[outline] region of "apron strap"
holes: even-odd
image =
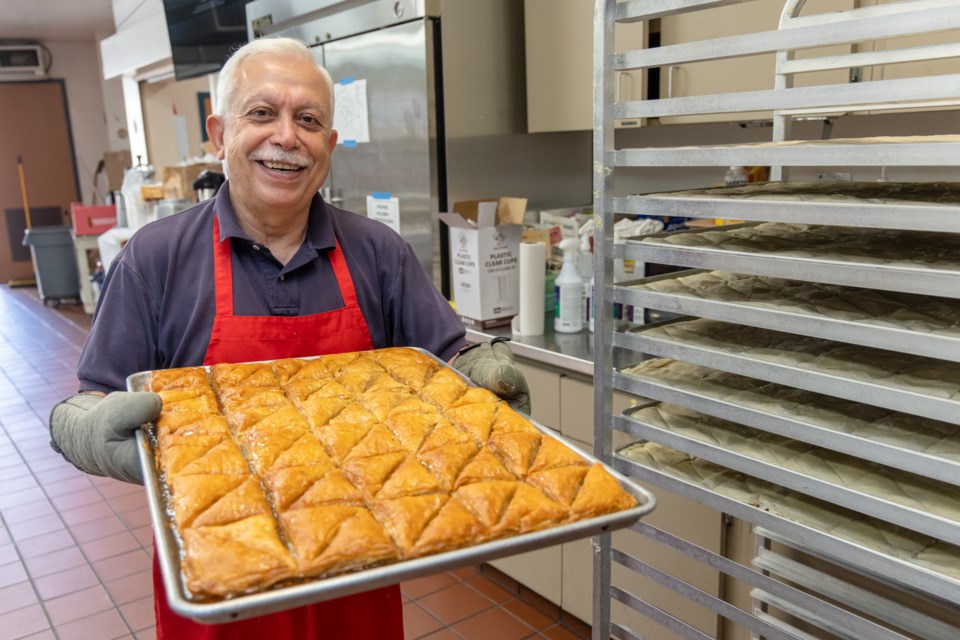
[[[232,260],[231,256],[230,237],[221,243],[220,238],[218,217],[214,213],[213,220],[213,245],[216,315],[220,317],[233,316]]]

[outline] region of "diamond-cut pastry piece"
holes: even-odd
[[[376,494],[390,475],[403,461],[408,455],[406,450],[380,455],[357,458],[352,458],[343,463],[340,468],[353,484],[371,496]]]
[[[420,451],[429,451],[429,450],[450,445],[459,444],[474,443],[475,441],[470,435],[452,425],[451,423],[441,420],[426,437],[420,447]]]
[[[461,430],[470,434],[479,445],[486,442],[490,435],[501,401],[486,402],[460,404],[445,411],[446,417]]]
[[[491,528],[499,522],[503,513],[519,487],[522,483],[518,481],[489,481],[465,485],[454,492],[453,497],[469,509],[486,527]]]
[[[471,441],[460,444],[451,444],[426,451],[422,450],[417,454],[417,458],[423,463],[438,480],[446,492],[453,489],[460,471],[464,468],[471,458],[478,453],[478,446]]]
[[[526,483],[520,483],[500,519],[491,529],[491,533],[496,536],[511,535],[544,529],[563,523],[569,515],[569,508],[551,499],[538,489]]]
[[[278,511],[283,511],[303,496],[314,484],[322,479],[334,468],[330,465],[322,464],[297,466],[269,470],[262,478]]]
[[[485,541],[489,535],[489,531],[478,518],[456,499],[450,499],[443,506],[438,513],[424,529],[409,553],[409,557],[416,557],[456,549]]]
[[[180,475],[172,478],[169,483],[170,487],[174,516],[178,526],[182,528],[191,526],[196,517],[205,511],[228,494],[250,479],[250,476],[213,474],[190,475]],[[232,518],[221,522],[211,522],[207,524],[223,524],[234,521],[240,518]]]
[[[426,356],[407,349],[383,349],[378,356],[378,362],[395,378],[415,391],[419,391],[439,367],[436,362]]]
[[[488,442],[490,448],[503,462],[510,472],[519,477],[525,477],[539,449],[542,438],[541,433],[511,432],[491,436]]]
[[[211,377],[219,389],[226,389],[240,387],[277,387],[279,383],[273,371],[271,363],[246,363],[242,364],[219,364],[211,366],[210,371]]]
[[[168,477],[176,474],[191,463],[207,454],[220,443],[227,442],[229,446],[235,446],[229,439],[229,435],[221,434],[213,434],[211,435],[198,435],[160,450],[159,455],[159,461],[161,469]],[[244,471],[241,475],[249,472]]]
[[[168,475],[173,475],[178,473],[191,474],[222,474],[245,475],[251,472],[249,466],[238,447],[232,440],[225,439],[179,468],[170,467],[167,471]]]
[[[158,445],[162,449],[179,444],[186,443],[198,436],[211,436],[221,439],[229,436],[229,428],[226,420],[222,416],[183,411],[177,412],[162,413],[156,423],[156,430]]]
[[[305,429],[310,425],[297,411],[292,404],[255,407],[248,407],[236,410],[225,409],[225,413],[229,422],[237,432],[242,433],[250,429],[268,430],[272,428],[283,427],[297,427]]]
[[[413,398],[408,389],[404,388],[403,390],[398,389],[380,390],[369,390],[360,396],[360,402],[365,408],[376,416],[377,420],[381,422],[385,421],[390,414],[392,410],[401,405],[408,400]]]
[[[378,424],[371,429],[364,437],[361,441],[356,444],[346,456],[346,460],[352,459],[398,452],[407,452],[404,448],[388,429],[382,425]]]
[[[307,419],[312,428],[317,429],[321,428],[328,424],[330,420],[338,415],[347,407],[354,403],[354,399],[334,397],[328,398],[314,395],[306,399],[298,404],[298,408]]]
[[[256,472],[262,474],[273,466],[277,458],[308,432],[302,428],[279,428],[275,429],[251,429],[238,435],[238,440]]]
[[[338,469],[332,469],[318,479],[293,503],[284,510],[291,510],[328,505],[339,505],[364,506],[364,494]]]
[[[492,453],[488,448],[484,448],[460,471],[454,485],[455,489],[467,484],[496,480],[505,480],[512,481],[518,479],[504,465],[497,456]]]
[[[420,397],[440,408],[447,408],[460,397],[467,390],[467,386],[455,371],[447,369],[441,369],[434,375],[420,391]]]
[[[342,520],[332,538],[320,554],[308,561],[312,571],[321,574],[337,574],[363,567],[370,567],[399,559],[398,550],[380,523],[365,509],[357,509],[351,516]]]
[[[636,499],[621,488],[617,480],[604,469],[599,463],[595,463],[589,470],[584,479],[579,492],[571,505],[571,514],[578,519],[582,519],[631,508],[637,505]]]
[[[336,464],[341,464],[350,452],[366,435],[372,427],[361,424],[329,424],[313,432],[323,444],[326,451]]]
[[[226,524],[261,514],[269,514],[270,508],[258,480],[253,476],[201,475],[179,475],[172,480],[173,503],[178,526],[183,527],[217,526]]]
[[[184,541],[185,551],[183,566],[188,588],[191,592],[220,596],[240,593],[252,587],[265,587],[293,575],[296,565],[293,559],[277,535],[275,522],[271,516],[262,514],[222,526],[187,528],[181,532]],[[209,572],[209,567],[216,567],[216,571]]]
[[[450,409],[476,404],[485,403],[490,403],[499,404],[503,402],[500,398],[490,391],[481,387],[468,387],[457,399],[449,405]]]
[[[212,390],[207,387],[199,389],[170,389],[156,392],[161,396],[164,412],[190,411],[195,413],[214,414],[219,414],[219,406]]]
[[[209,382],[206,372],[202,367],[187,367],[174,369],[158,370],[150,373],[149,390],[158,393],[164,390],[209,388]]]
[[[576,496],[590,467],[578,465],[571,465],[564,467],[557,467],[530,473],[525,481],[538,488],[551,498],[569,507]]]
[[[386,420],[385,424],[398,440],[408,451],[415,452],[420,449],[426,438],[442,418],[439,413],[431,406],[416,400],[415,402],[427,407],[430,407],[431,411],[414,411],[400,410],[406,407],[414,406],[412,402],[408,401],[393,411]]]
[[[328,424],[366,425],[369,428],[378,423],[376,416],[366,409],[358,402],[353,402],[346,407],[338,414],[330,420]]]
[[[380,500],[396,498],[407,496],[441,492],[442,488],[436,478],[413,456],[408,456],[403,461],[393,472],[383,484],[376,496]]]
[[[450,498],[447,494],[430,494],[418,496],[410,496],[388,500],[378,500],[373,503],[371,508],[374,516],[383,526],[401,551],[404,556],[408,555],[422,532]]]
[[[548,469],[572,465],[589,466],[588,461],[554,437],[543,437],[538,451],[528,471],[531,474]]]
[[[497,416],[492,428],[491,436],[507,433],[523,432],[540,434],[540,431],[526,419],[519,414],[504,403],[503,402],[498,411]]]
[[[285,385],[309,362],[314,361],[298,358],[289,358],[273,361],[272,367],[274,374],[281,385]]]

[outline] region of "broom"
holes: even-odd
[[[29,206],[25,180],[24,167],[22,157],[18,155],[17,158],[20,186],[25,218],[25,229],[28,230],[31,228],[31,222]],[[26,279],[11,279],[8,283],[9,287],[36,286],[36,280],[32,278]]]

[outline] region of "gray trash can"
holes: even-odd
[[[36,276],[39,296],[46,303],[57,307],[62,299],[79,298],[79,278],[70,226],[40,226],[26,229],[22,245],[30,247]]]

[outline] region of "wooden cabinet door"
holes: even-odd
[[[24,207],[17,156],[23,159],[25,185],[32,226],[69,223],[69,204],[78,199],[79,189],[73,146],[67,112],[65,87],[61,80],[0,83],[0,172],[0,261],[0,283],[32,279],[34,275],[29,250],[22,246],[25,225]]]
[[[524,0],[528,129],[529,133],[559,131],[593,130],[593,40],[594,0]],[[645,23],[621,24],[616,25],[615,44],[617,50],[625,51],[643,48],[645,44]],[[618,76],[618,97],[624,101],[643,99],[645,72],[638,70],[622,72]],[[632,127],[640,123],[634,120],[622,124]]]
[[[660,98],[710,95],[774,89],[775,73],[775,53],[680,64],[660,69]],[[777,29],[784,4],[784,0],[759,0],[756,1],[665,17],[660,22],[660,46],[690,43]],[[660,118],[661,123],[695,122],[764,119],[772,118],[771,112],[758,111],[732,114],[715,114]],[[807,86],[844,83],[850,78],[848,70],[841,69],[798,75],[793,86]],[[847,10],[854,8],[854,0],[807,0],[800,15],[806,15]],[[821,47],[797,52],[795,58],[837,55],[851,51],[850,44],[830,47]]]

